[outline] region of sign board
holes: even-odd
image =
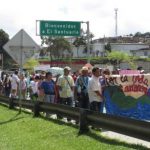
[[[30,58],[34,55],[35,51],[39,50],[40,48],[26,32],[23,29],[21,30],[10,40],[6,43],[3,47],[8,54],[12,57],[12,59],[20,65],[23,64]],[[22,54],[22,58],[21,56]]]
[[[40,21],[40,35],[43,36],[80,36],[80,34],[81,22],[67,21]]]

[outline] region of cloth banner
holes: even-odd
[[[150,75],[148,74],[145,74],[141,75],[127,75],[119,76],[121,75],[115,76],[110,76],[106,81],[108,86],[105,87],[104,93],[105,101],[106,113],[116,115],[128,117],[143,120],[150,120]]]

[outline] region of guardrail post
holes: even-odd
[[[39,107],[39,103],[41,102],[35,101],[34,104],[33,112],[34,116],[33,114],[34,117],[38,117],[40,113],[38,112],[40,112],[39,109],[40,111]]]
[[[80,115],[79,122],[80,120],[79,134],[81,134],[85,133],[89,131],[87,119],[87,110],[83,109],[80,109]]]
[[[13,98],[9,98],[9,109],[13,109],[14,107]]]

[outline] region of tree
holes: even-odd
[[[118,51],[115,51],[108,53],[107,57],[108,59],[111,63],[112,64],[114,65],[114,69],[115,68],[119,67],[120,63],[123,62],[130,62],[131,61],[130,56],[126,53],[125,53]]]
[[[3,47],[9,40],[9,36],[4,30],[0,29],[0,52],[3,53],[4,49],[3,51]]]
[[[106,43],[104,46],[105,53],[106,52],[111,52],[111,47],[110,43]]]
[[[43,58],[46,54],[46,50],[44,48],[40,50],[40,52],[39,56]]]
[[[4,69],[8,69],[12,68],[15,63],[11,57],[7,54],[3,48],[3,47],[9,40],[9,35],[2,29],[0,29],[0,54],[4,55],[3,56],[3,60],[5,60],[3,66]]]
[[[65,50],[69,53],[71,54],[71,44],[63,37],[55,37],[57,38],[51,37],[44,37],[40,38],[42,39],[42,45],[45,44],[49,47],[47,47],[47,51],[51,52],[50,53],[50,57],[52,61],[53,57],[56,58],[62,58],[65,56],[63,55]]]
[[[142,35],[142,33],[141,32],[137,32],[137,34],[136,32],[134,36],[137,37],[141,37]]]
[[[64,54],[63,56],[65,49],[70,55],[71,53],[71,45],[65,38],[61,37],[59,38],[57,38],[53,40],[52,51],[56,59],[57,58],[61,58],[59,57],[63,58]]]
[[[84,37],[82,35],[81,37],[77,37],[73,43],[73,44],[77,49],[77,57],[79,57],[79,53],[78,53],[80,45],[81,46],[85,46],[86,45],[86,41]]]
[[[144,32],[144,37],[150,37],[150,32],[146,32],[145,34]]]
[[[34,67],[38,65],[39,65],[39,64],[38,60],[32,58],[28,60],[23,66],[23,68],[24,68],[30,71],[30,72],[34,71]]]
[[[41,39],[41,46],[46,45],[48,46],[47,49],[48,52],[50,52],[50,58],[52,62],[52,57],[51,46],[53,42],[53,38],[52,37],[48,37],[42,36]]]
[[[140,33],[142,32],[137,32],[137,34],[136,32],[134,36],[137,37],[150,37],[150,32]]]
[[[92,46],[93,42],[94,34],[92,33],[90,33],[89,36],[90,49],[90,53],[92,53],[93,49],[93,44]],[[85,38],[86,42],[86,45],[84,51],[86,54],[88,50],[87,49],[87,40],[88,36],[86,34]]]

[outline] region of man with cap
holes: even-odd
[[[78,104],[79,102],[79,107],[87,109],[89,108],[89,100],[88,93],[87,89],[89,80],[88,72],[88,68],[86,67],[82,67],[81,71],[81,75],[79,76],[78,77],[75,83],[75,96],[77,99]]]
[[[60,104],[62,104],[72,106],[72,98],[74,90],[74,81],[71,75],[70,76],[70,72],[71,68],[67,66],[64,68],[64,74],[59,77],[57,83],[56,83],[58,87],[59,91],[60,99]],[[68,119],[67,119],[68,121],[70,120]]]

